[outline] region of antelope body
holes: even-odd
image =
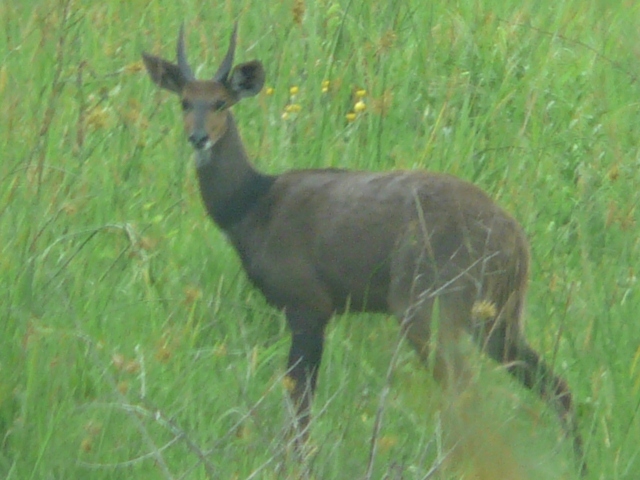
[[[535,391],[557,411],[565,432],[573,437],[575,453],[582,459],[582,441],[577,429],[571,394],[564,379],[556,376],[524,339],[522,316],[529,268],[528,242],[519,224],[476,186],[448,175],[416,171],[376,173],[330,169],[296,170],[273,176],[260,173],[250,163],[229,108],[242,98],[258,94],[266,78],[262,64],[256,60],[232,67],[237,29],[232,34],[229,51],[212,80],[196,80],[186,61],[182,28],[178,40],[177,64],[143,53],[144,63],[154,83],[181,96],[186,133],[195,150],[197,171],[201,194],[209,215],[228,237],[238,253],[248,277],[272,305],[284,310],[292,335],[288,364],[292,398],[297,410],[298,425],[305,429],[322,354],[325,327],[334,313],[350,310],[394,313],[409,340],[423,360],[427,360],[434,304],[437,298],[439,323],[434,373],[438,380],[449,385],[464,375],[464,360],[455,347],[458,338],[464,333],[471,335],[488,355],[500,363],[526,387]]]

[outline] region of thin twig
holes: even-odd
[[[166,479],[173,480],[175,479],[168,467],[161,453],[161,450],[156,445],[153,439],[143,424],[139,416],[136,411],[123,409],[129,414],[132,424],[136,426],[141,435],[143,440],[149,448],[150,458],[153,458],[154,462],[158,467]],[[104,378],[111,386],[113,392],[120,401],[117,405],[127,405],[126,399],[120,392],[117,387],[115,379],[110,375],[105,372]],[[94,341],[86,335],[78,335],[81,339],[91,347],[89,351],[95,356],[96,349]]]
[[[498,18],[498,21],[513,26],[527,28],[540,34],[559,39],[566,43],[584,48],[594,53],[598,57],[609,63],[613,68],[622,72],[630,78],[632,84],[637,82],[638,76],[623,67],[622,63],[611,58],[605,55],[600,51],[584,42],[564,36],[562,33],[547,31],[529,24],[525,23],[511,22],[505,19]]]

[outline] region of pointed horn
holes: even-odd
[[[196,79],[188,63],[185,50],[184,33],[184,24],[181,24],[178,41],[177,48],[177,58],[178,66],[183,75],[190,80]]]
[[[237,30],[238,24],[236,22],[232,33],[229,46],[226,54],[221,64],[213,78],[216,82],[224,83],[226,82],[229,74],[233,65],[235,47],[236,45]]]

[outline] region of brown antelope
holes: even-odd
[[[156,85],[180,95],[185,131],[195,151],[197,173],[202,199],[211,218],[225,233],[239,255],[247,276],[273,306],[284,310],[292,338],[288,361],[288,376],[299,429],[306,430],[323,349],[325,327],[333,314],[351,310],[393,313],[399,320],[405,335],[423,361],[428,359],[428,348],[434,344],[434,376],[446,385],[464,376],[464,356],[454,348],[462,334],[469,334],[490,357],[503,364],[510,374],[549,403],[558,413],[565,432],[573,438],[575,452],[582,463],[582,441],[578,432],[570,389],[526,342],[523,330],[523,312],[529,267],[528,242],[519,224],[476,186],[452,176],[422,171],[396,171],[384,173],[330,169],[294,170],[276,176],[259,173],[249,161],[230,108],[241,99],[256,95],[263,87],[266,74],[259,60],[233,66],[237,28],[233,31],[226,55],[212,80],[197,80],[187,62],[182,27],[178,37],[177,64],[143,53],[146,69]],[[432,319],[437,299],[437,342],[431,342]]]

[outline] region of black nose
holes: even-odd
[[[189,141],[195,149],[201,150],[205,147],[209,139],[208,135],[204,132],[194,132],[188,137]]]

